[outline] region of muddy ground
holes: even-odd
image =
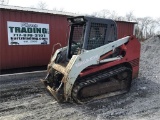
[[[104,120],[108,119],[119,120],[156,120],[160,119],[160,39],[156,38],[152,38],[144,43],[142,43],[142,48],[140,64],[140,71],[139,78],[133,81],[132,84],[131,90],[129,93],[113,97],[95,101],[84,105],[80,105],[68,103],[60,104],[56,102],[53,98],[46,90],[37,77],[33,78],[20,79],[14,80],[10,80],[4,81],[0,80],[0,120],[32,120],[30,119],[39,120],[59,120],[57,119],[64,120]]]

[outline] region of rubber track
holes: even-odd
[[[122,72],[127,70],[131,71],[132,70],[126,67],[116,67],[110,70],[104,71],[97,74],[95,74],[91,76],[85,77],[87,78],[81,78],[83,79],[79,78],[78,80],[79,82],[75,84],[74,88],[73,86],[72,97],[75,102],[76,100],[76,102],[81,104],[87,102],[93,98],[93,97],[86,98],[82,99],[79,99],[78,93],[79,93],[81,89],[85,87],[100,81],[108,78],[118,74]],[[95,95],[94,97],[96,97]]]

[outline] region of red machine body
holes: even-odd
[[[129,42],[121,46],[121,52],[124,52],[125,55],[124,56],[121,60],[119,60],[111,62],[96,66],[93,66],[89,67],[80,73],[80,77],[83,77],[92,73],[94,73],[98,71],[118,65],[124,65],[132,69],[132,79],[136,78],[138,77],[139,69],[140,52],[140,43],[136,37],[135,36],[131,36]],[[112,51],[108,53],[107,54],[106,56],[108,56],[113,53],[112,52]]]

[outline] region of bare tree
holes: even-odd
[[[99,17],[104,18],[109,18],[114,20],[125,21],[123,20],[130,21],[134,21],[138,23],[135,27],[135,34],[140,40],[144,40],[149,38],[150,37],[154,36],[156,33],[159,34],[160,34],[160,32],[158,32],[157,31],[158,31],[160,23],[160,18],[156,20],[150,17],[136,18],[133,13],[132,11],[126,14],[125,17],[121,16],[120,16],[114,11],[104,10],[102,10],[98,12],[94,12],[91,16]]]
[[[154,36],[156,32],[156,28],[159,28],[158,21],[153,19],[152,18],[152,22],[151,20],[149,27],[148,28],[148,37],[150,37]]]
[[[37,8],[42,9],[47,9],[47,4],[45,2],[39,1],[39,4],[38,2]]]
[[[9,2],[9,0],[0,0],[0,4],[5,5],[7,5]]]
[[[146,17],[142,18],[138,18],[136,19],[138,23],[138,25],[136,29],[136,34],[139,39],[148,39],[150,37],[154,36],[154,35],[156,31],[155,30],[158,25],[158,22],[152,18],[150,17]]]
[[[103,10],[102,10],[98,13],[99,17],[106,18],[108,18],[110,14],[110,11],[105,9]]]
[[[137,17],[136,22],[138,22],[138,25],[136,27],[136,31],[135,32],[136,36],[140,39],[143,39],[144,38],[143,33],[145,27],[144,20],[143,18],[138,18]]]
[[[153,20],[151,17],[144,17],[144,25],[145,27],[144,32],[144,36],[146,39],[149,38],[148,29],[149,31],[149,26],[152,24]]]
[[[160,18],[157,18],[156,20],[158,25],[160,25]]]
[[[92,16],[103,18],[108,18],[110,14],[110,11],[105,9],[104,10],[100,10],[102,11],[92,13],[91,17]]]
[[[132,11],[129,11],[131,12],[127,13],[125,17],[127,21],[134,21],[135,19],[135,17]]]
[[[157,31],[156,34],[158,36],[160,36],[160,31]]]
[[[117,16],[116,20],[121,21],[125,21],[125,17],[121,16]]]
[[[117,11],[110,11],[110,13],[109,18],[114,20],[118,20],[119,17],[117,13],[115,12]]]
[[[108,18],[116,20],[119,20],[123,18],[119,16],[118,15],[115,11],[110,11],[106,9],[105,9],[103,10],[102,10],[98,12],[94,12],[92,15],[92,16],[104,18]]]
[[[139,38],[141,37],[139,36],[143,34],[141,33],[139,25],[137,25],[139,24],[135,25],[135,35],[138,39]]]

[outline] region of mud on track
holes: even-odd
[[[0,120],[32,120],[30,119],[39,120],[59,120],[57,119],[64,120],[104,120],[108,119],[121,120],[136,120],[134,119],[142,120],[140,119],[156,120],[160,119],[160,62],[157,60],[160,60],[160,45],[156,47],[159,38],[155,38],[155,43],[143,43],[142,46],[141,61],[139,78],[133,81],[132,84],[131,90],[129,93],[109,98],[98,100],[84,105],[80,105],[68,103],[58,104],[53,98],[46,90],[41,82],[40,82],[38,77],[22,79],[10,80],[4,81],[0,80]]]

